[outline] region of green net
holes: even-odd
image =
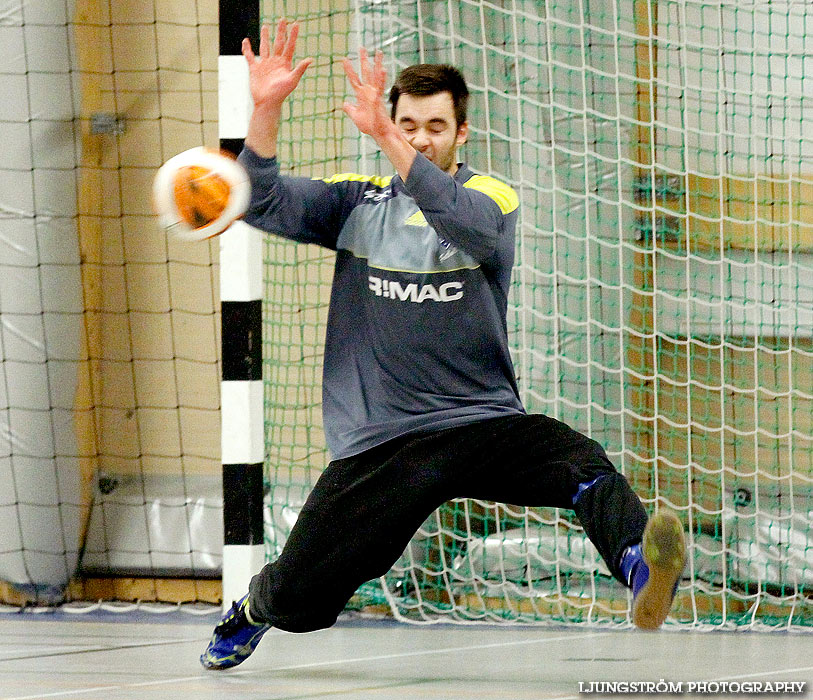
[[[361,45],[384,50],[390,74],[415,61],[456,63],[465,73],[471,89],[471,136],[461,156],[476,170],[508,182],[519,193],[521,208],[509,319],[515,366],[526,408],[556,417],[599,440],[651,511],[660,503],[676,510],[688,528],[690,559],[671,620],[679,624],[802,626],[813,625],[813,540],[810,535],[813,464],[813,115],[810,104],[813,6],[801,0],[750,2],[719,0],[521,0],[278,2],[265,3],[265,20],[294,15],[302,22],[301,53],[317,60],[290,101],[281,151],[284,172],[315,176],[347,171],[390,175],[392,169],[339,111],[347,89],[338,58]],[[386,578],[362,587],[354,604],[387,603],[395,616],[410,620],[629,623],[629,593],[613,581],[571,512],[459,499],[429,517]],[[332,268],[332,253],[270,238],[266,241],[265,350],[267,459],[270,502],[267,526],[269,557],[276,557],[312,483],[327,463],[320,417],[321,350]]]

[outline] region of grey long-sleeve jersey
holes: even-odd
[[[263,159],[247,148],[239,157],[251,177],[252,197],[245,219],[252,226],[296,241],[321,245],[337,252],[327,326],[323,376],[323,418],[328,447],[335,459],[348,457],[404,434],[447,428],[502,415],[523,413],[507,342],[506,311],[513,257],[518,200],[514,190],[494,178],[475,174],[463,164],[452,178],[419,153],[405,183],[399,176],[371,177],[346,173],[323,179],[294,178],[280,175],[277,159]]]

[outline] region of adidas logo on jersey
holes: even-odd
[[[365,199],[369,199],[375,202],[380,202],[390,197],[392,193],[391,189],[388,188],[381,191],[369,190],[365,192],[364,197]]]
[[[438,241],[441,251],[439,255],[439,261],[444,261],[456,253],[457,253],[458,249],[447,240],[445,238],[439,236]]]
[[[437,286],[430,284],[419,285],[415,283],[410,283],[403,285],[399,282],[394,280],[388,280],[373,276],[369,276],[369,288],[376,296],[403,301],[409,301],[415,303],[422,303],[426,301],[449,302],[458,300],[463,297],[463,282],[453,281],[441,284]]]

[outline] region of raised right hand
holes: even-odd
[[[287,20],[281,19],[278,24],[276,37],[272,48],[270,48],[269,28],[266,24],[261,28],[259,58],[254,53],[249,39],[245,38],[242,43],[242,52],[248,63],[250,91],[255,107],[279,108],[287,97],[296,87],[305,71],[312,62],[311,58],[304,59],[292,68],[292,64],[299,27],[298,23],[294,22],[289,26]]]

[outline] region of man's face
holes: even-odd
[[[466,141],[468,134],[468,125],[466,121],[458,127],[456,123],[451,92],[442,92],[431,95],[419,96],[401,93],[397,103],[394,121],[411,145],[441,169],[453,176],[457,170],[456,149]]]

